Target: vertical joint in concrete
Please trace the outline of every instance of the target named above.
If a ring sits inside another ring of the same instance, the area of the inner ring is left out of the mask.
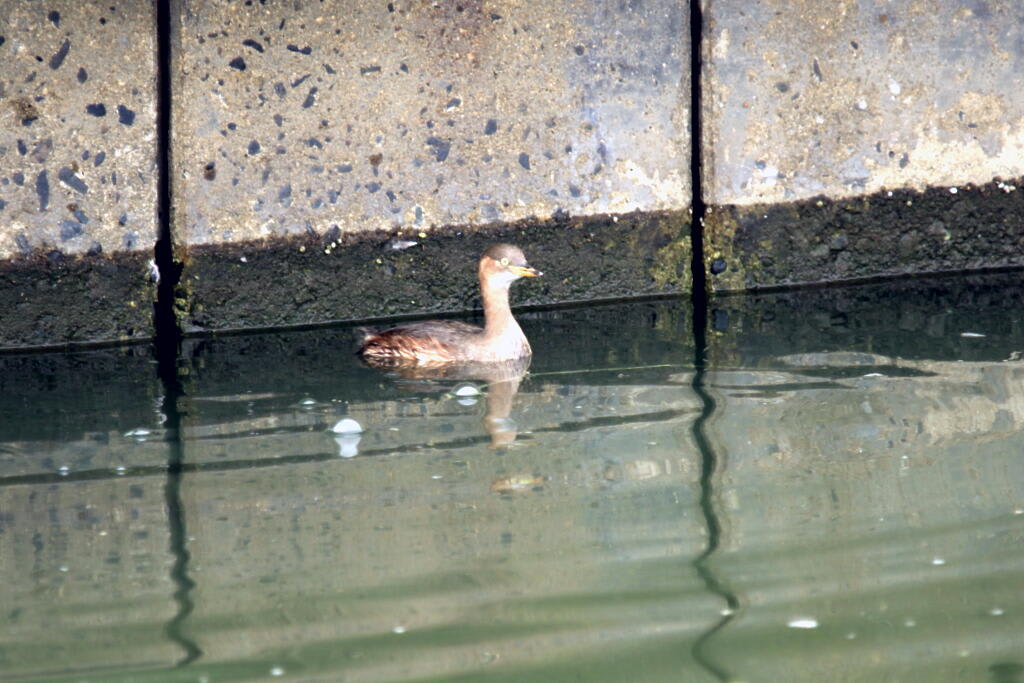
[[[703,138],[702,133],[702,51],[703,16],[701,4],[702,0],[690,0],[689,5],[690,10],[689,25],[691,34],[690,47],[690,71],[691,75],[690,108],[690,125],[691,155],[690,164],[692,196],[691,201],[692,212],[691,231],[692,259],[692,293],[694,317],[694,331],[698,342],[697,346],[698,364],[702,361],[704,331],[707,315],[707,279],[704,267],[703,226],[705,207],[703,198],[702,169]]]
[[[171,89],[172,29],[171,8],[172,0],[158,0],[156,4],[157,24],[157,134],[158,195],[157,200],[158,230],[154,259],[159,275],[157,298],[154,307],[154,325],[158,357],[168,356],[174,359],[181,334],[175,312],[175,294],[181,272],[181,264],[175,261],[171,228],[172,204],[170,170],[170,154],[172,95]]]

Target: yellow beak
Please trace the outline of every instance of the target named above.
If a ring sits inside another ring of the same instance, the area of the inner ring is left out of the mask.
[[[520,277],[538,277],[544,274],[529,266],[521,266],[509,265],[507,270]]]

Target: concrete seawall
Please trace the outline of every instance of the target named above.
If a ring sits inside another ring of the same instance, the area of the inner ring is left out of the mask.
[[[713,289],[735,289],[916,273],[1024,265],[1024,194],[1016,190],[1024,173],[1024,97],[1019,86],[1024,60],[1024,10],[1018,3],[920,1],[887,3],[768,1],[755,5],[737,0],[709,0],[705,12],[702,161],[705,199],[709,207],[704,234],[706,262]]]
[[[157,237],[156,28],[153,7],[147,3],[122,3],[114,8],[97,2],[0,2],[0,321],[0,347],[62,344],[75,341],[128,340],[152,336],[154,290],[150,266]]]
[[[175,252],[184,262],[181,320],[186,331],[306,323],[406,313],[465,309],[476,297],[475,262],[490,241],[514,241],[551,277],[517,291],[517,302],[537,303],[684,290],[689,223],[688,47],[686,6],[670,0],[653,1],[640,8],[614,3],[299,3],[287,9],[214,0],[185,0],[176,6],[172,160]]]
[[[163,284],[181,275],[175,290],[160,303],[186,332],[282,326],[473,308],[477,303],[472,264],[489,241],[516,241],[547,277],[515,289],[515,304],[539,304],[689,291],[693,208],[710,290],[720,291],[914,273],[1023,266],[1024,97],[1015,84],[1024,59],[1021,9],[981,1],[954,7],[936,0],[820,6],[808,3],[660,0],[645,3],[301,2],[282,5],[205,0],[169,0],[128,9],[55,0],[2,3],[0,13],[0,348],[149,338],[154,335],[154,248],[164,235]],[[161,53],[169,67],[161,90]]]

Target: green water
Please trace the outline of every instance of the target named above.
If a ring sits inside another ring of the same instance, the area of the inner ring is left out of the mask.
[[[536,352],[528,375],[401,379],[361,367],[351,355],[356,333],[347,328],[186,341],[170,376],[145,347],[0,357],[0,681],[381,681],[418,680],[557,681],[1024,681],[1024,276],[1017,274],[714,299],[708,318],[706,365],[698,367],[688,301],[641,302],[525,314],[521,320]],[[342,420],[355,420],[361,434],[334,434]]]

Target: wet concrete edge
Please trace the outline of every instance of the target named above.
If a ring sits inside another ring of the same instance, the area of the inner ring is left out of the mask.
[[[153,335],[155,284],[152,278],[151,254],[143,252],[123,252],[115,254],[67,255],[55,249],[46,252],[38,251],[28,256],[0,263],[0,349],[59,347],[71,344],[128,343],[150,339]]]
[[[704,261],[711,291],[735,291],[917,274],[1015,267],[1024,265],[1024,179],[994,180],[986,184],[929,188],[922,191],[903,189],[838,200],[820,197],[784,204],[710,206],[704,221]]]
[[[476,227],[450,227],[425,233],[405,229],[348,235],[336,230],[321,234],[179,249],[184,267],[174,304],[180,325],[185,334],[224,330],[294,327],[355,320],[479,309],[475,267],[480,254],[493,242],[510,242],[522,247],[532,265],[545,272],[544,277],[513,286],[513,306],[554,304],[609,298],[689,292],[690,222],[688,211],[643,212],[614,216],[565,217]]]

